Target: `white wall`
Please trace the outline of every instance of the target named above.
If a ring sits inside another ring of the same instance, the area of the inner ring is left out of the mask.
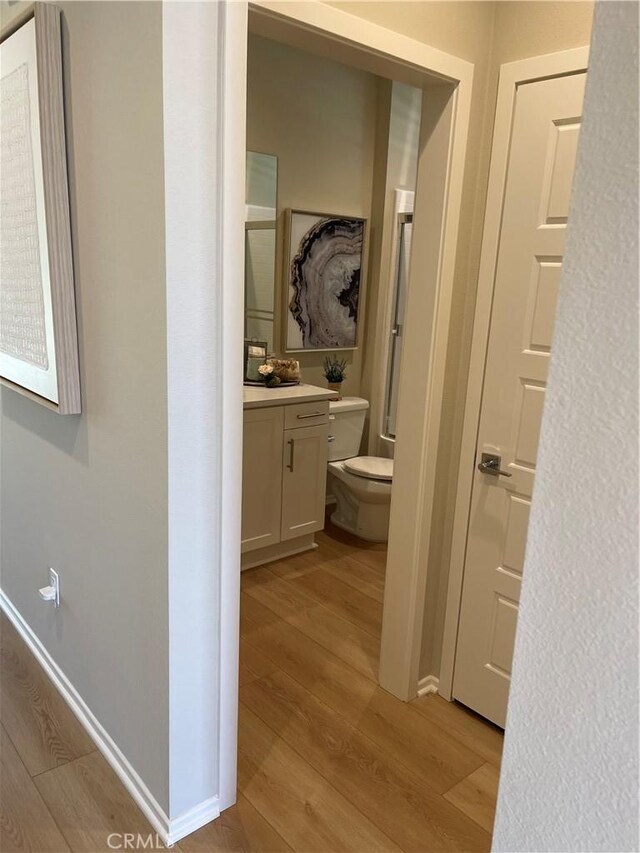
[[[608,1],[597,6],[568,241],[555,330],[554,352],[545,408],[526,559],[494,843],[496,851],[638,851],[638,304],[638,4]]]

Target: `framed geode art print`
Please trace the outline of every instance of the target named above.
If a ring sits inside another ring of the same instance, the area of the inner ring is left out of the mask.
[[[355,349],[358,344],[358,327],[365,228],[365,219],[293,210],[287,212],[287,241],[285,250],[286,294],[284,333],[286,351]]]
[[[76,313],[71,240],[64,116],[60,10],[48,3],[35,2],[5,28],[0,37],[0,383],[61,414],[79,414],[81,409]]]

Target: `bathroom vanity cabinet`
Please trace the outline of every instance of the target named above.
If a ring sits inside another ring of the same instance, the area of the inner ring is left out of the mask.
[[[274,389],[245,387],[245,401],[243,446],[242,559],[242,568],[248,568],[285,556],[314,548],[314,533],[324,527],[325,498],[328,450],[329,399],[335,395],[326,389],[299,384],[290,388]]]

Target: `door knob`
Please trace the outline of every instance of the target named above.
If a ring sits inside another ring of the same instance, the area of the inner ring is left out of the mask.
[[[481,460],[476,467],[483,473],[489,474],[496,477],[501,476],[510,477],[513,475],[506,471],[500,470],[501,458],[499,455],[487,453],[482,453]]]

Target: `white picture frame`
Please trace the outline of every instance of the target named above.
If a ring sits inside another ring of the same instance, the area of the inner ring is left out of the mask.
[[[0,256],[2,287],[0,302],[0,381],[4,385],[61,414],[78,414],[81,408],[77,332],[71,242],[62,81],[60,10],[48,4],[36,3],[0,35],[0,177],[2,184],[2,216],[0,220]]]

